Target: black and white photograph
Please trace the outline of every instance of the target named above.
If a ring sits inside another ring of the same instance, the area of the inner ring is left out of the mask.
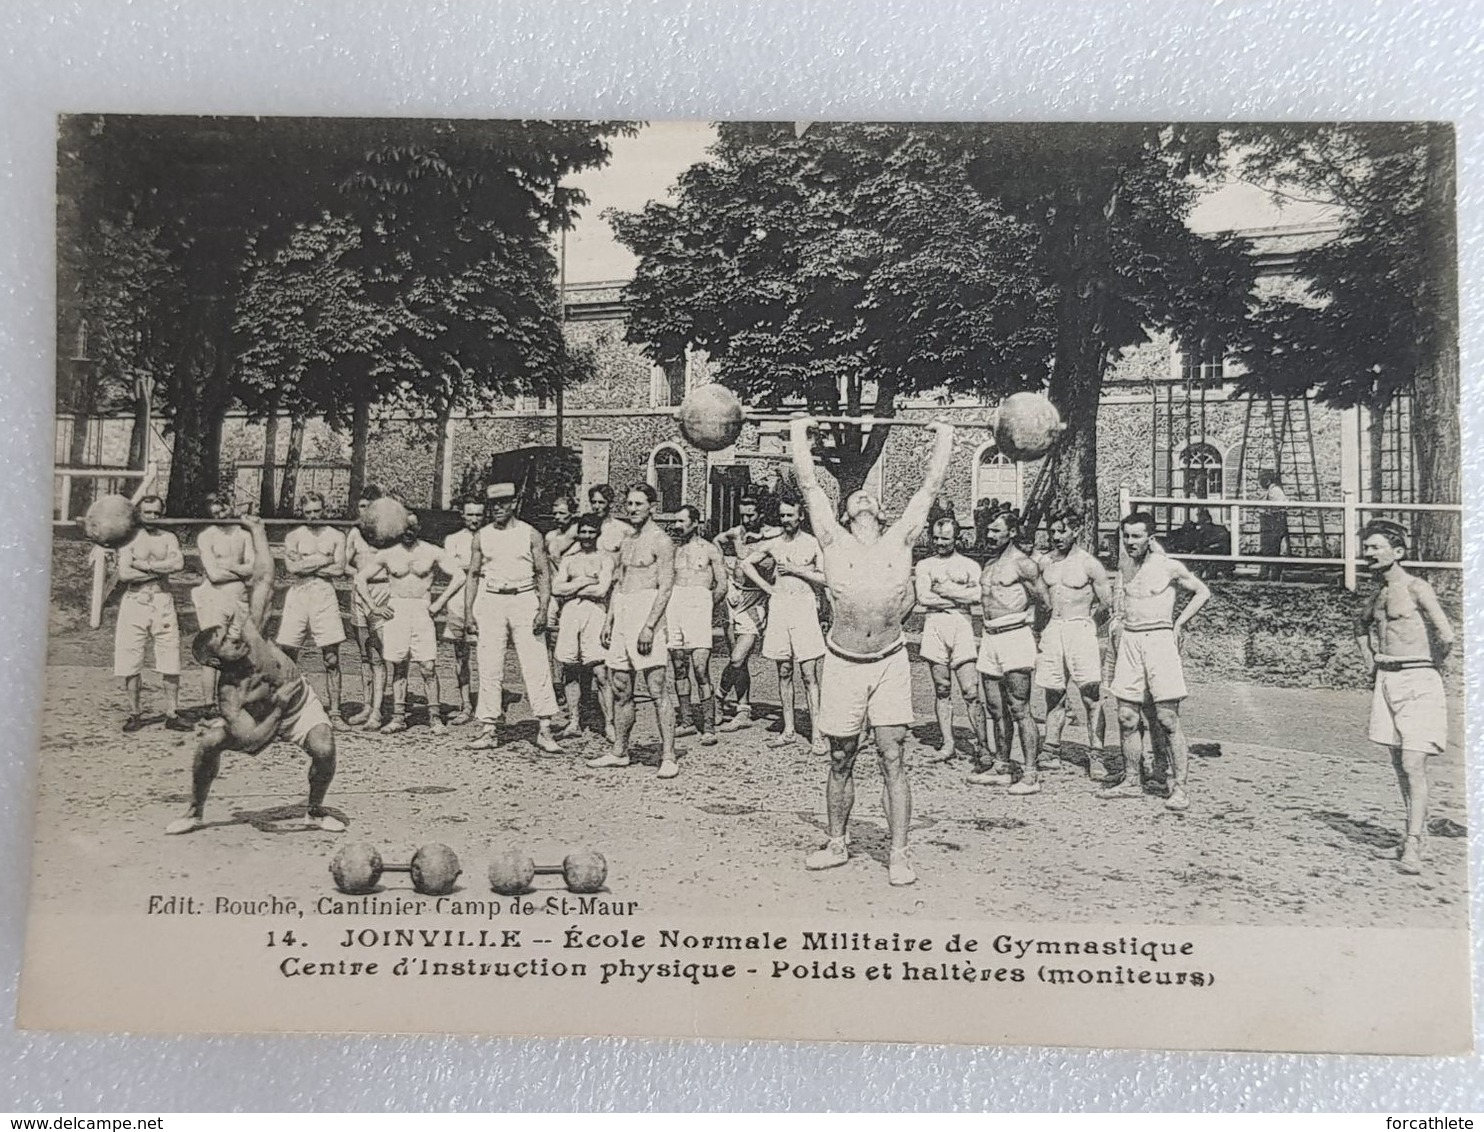
[[[1460,386],[1454,128],[1441,122],[689,122],[76,115],[57,121],[56,401],[48,652],[21,1025],[43,1029],[407,1031],[872,1040],[1462,1054],[1471,1047],[1463,686]]]

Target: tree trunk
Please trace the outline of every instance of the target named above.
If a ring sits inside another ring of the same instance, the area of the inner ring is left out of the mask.
[[[282,481],[278,502],[278,514],[283,515],[296,514],[296,503],[299,493],[298,480],[302,457],[303,442],[305,430],[305,416],[301,413],[294,413],[291,419],[291,425]]]
[[[145,466],[145,455],[147,440],[152,423],[147,399],[141,393],[134,401],[128,459],[128,467],[142,470]]]
[[[1415,382],[1412,423],[1419,503],[1460,503],[1461,445],[1459,410],[1460,381],[1458,337],[1459,329],[1455,195],[1454,134],[1452,125],[1440,123],[1428,127],[1422,238],[1426,271],[1421,309],[1434,317],[1422,332],[1429,360]],[[1432,560],[1459,561],[1461,557],[1461,521],[1451,512],[1418,513],[1414,525],[1415,557]]]
[[[169,505],[176,515],[201,516],[206,514],[206,496],[220,488],[220,450],[225,417],[231,398],[224,393],[229,387],[230,357],[224,347],[207,346],[203,351],[206,357],[186,358],[173,376],[171,428],[174,434],[169,483]]]
[[[357,397],[353,404],[351,461],[349,487],[349,498],[352,505],[358,500],[361,492],[366,483],[366,467],[370,419],[370,401],[362,397]]]
[[[263,453],[262,457],[258,507],[260,516],[268,517],[277,516],[274,469],[276,464],[278,414],[276,400],[270,407],[265,419]]]
[[[436,419],[436,437],[432,477],[430,507],[440,509],[444,508],[445,478],[445,465],[447,456],[449,427],[452,411],[452,401],[440,405]],[[558,432],[557,446],[561,445],[560,434]],[[557,422],[560,430],[560,416]]]
[[[1093,374],[1068,374],[1059,383],[1053,378],[1051,398],[1061,412],[1067,428],[1052,446],[1022,510],[1024,525],[1032,529],[1044,521],[1053,510],[1068,506],[1078,507],[1084,516],[1084,543],[1095,551],[1098,544],[1099,500],[1097,466],[1097,434],[1099,398],[1096,391],[1101,387],[1101,367],[1093,360]]]

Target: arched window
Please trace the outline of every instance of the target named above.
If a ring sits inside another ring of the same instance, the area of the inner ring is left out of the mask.
[[[650,457],[649,480],[659,494],[658,511],[664,514],[673,514],[684,504],[686,467],[684,453],[675,445],[663,445],[656,448]]]
[[[1022,483],[1020,466],[1003,453],[990,441],[980,446],[975,458],[974,487],[974,500],[976,504],[982,499],[996,499],[1018,509],[1022,504]]]
[[[1180,454],[1180,464],[1183,474],[1183,493],[1186,498],[1201,498],[1220,497],[1223,493],[1223,463],[1221,453],[1213,446],[1206,443],[1194,443],[1185,447]]]

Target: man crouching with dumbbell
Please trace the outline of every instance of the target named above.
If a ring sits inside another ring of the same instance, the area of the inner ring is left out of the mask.
[[[198,663],[219,670],[218,703],[222,716],[198,735],[192,770],[192,799],[187,814],[166,826],[166,834],[185,834],[202,827],[205,802],[219,770],[221,753],[230,749],[255,755],[278,736],[300,745],[310,757],[307,827],[328,832],[345,831],[345,823],[327,813],[322,804],[335,771],[336,749],[330,719],[300,670],[262,631],[271,605],[275,566],[263,521],[255,515],[240,519],[252,537],[254,556],[247,619],[200,631],[193,640],[193,653]]]

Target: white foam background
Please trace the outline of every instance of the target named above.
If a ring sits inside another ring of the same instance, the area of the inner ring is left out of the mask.
[[[0,449],[9,453],[0,480],[0,671],[6,675],[0,702],[0,979],[0,1108],[36,1112],[357,1109],[1361,1109],[1455,1111],[1484,1109],[1481,1060],[1175,1054],[976,1048],[579,1040],[528,1041],[395,1037],[151,1038],[20,1033],[13,1023],[33,834],[32,807],[45,643],[52,417],[54,115],[71,111],[468,116],[890,118],[1447,118],[1459,123],[1467,501],[1479,500],[1479,281],[1482,277],[1479,3],[1179,2],[864,0],[437,2],[156,2],[11,0],[0,8]],[[1470,709],[1478,706],[1481,621],[1476,601],[1467,620]],[[1481,812],[1476,782],[1470,812],[1472,874],[1478,876]],[[1470,578],[1479,576],[1480,532],[1466,528]]]

